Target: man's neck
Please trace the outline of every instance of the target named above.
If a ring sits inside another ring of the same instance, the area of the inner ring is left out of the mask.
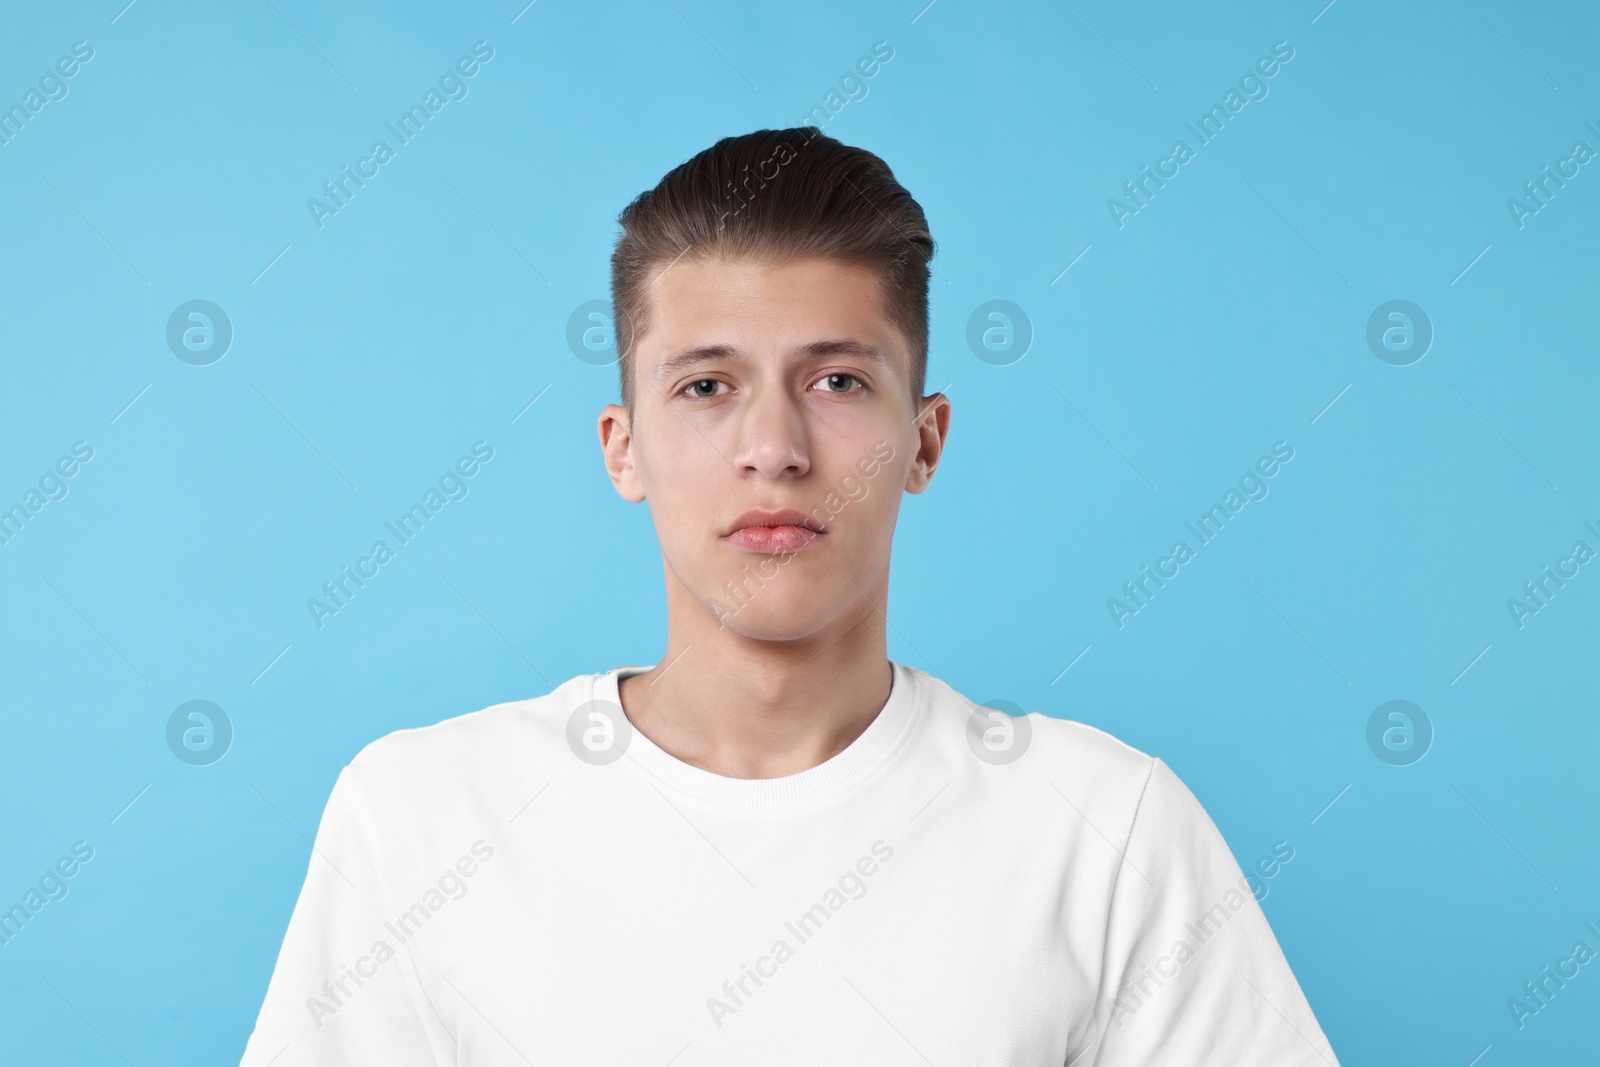
[[[726,777],[754,779],[792,775],[820,764],[847,748],[871,723],[889,700],[893,675],[886,653],[883,615],[863,601],[861,616],[832,633],[802,642],[758,641],[715,626],[687,641],[680,628],[669,627],[667,653],[656,667],[621,681],[618,693],[631,724],[659,747],[680,761]]]

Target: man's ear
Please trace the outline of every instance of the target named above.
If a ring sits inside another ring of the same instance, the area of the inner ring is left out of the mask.
[[[631,419],[625,408],[615,404],[608,404],[600,414],[597,427],[607,472],[618,494],[629,502],[638,503],[645,499],[645,493],[633,460],[632,448]]]
[[[918,449],[908,472],[905,488],[909,493],[921,493],[926,489],[940,460],[948,434],[952,405],[944,393],[936,393],[922,399],[919,405],[920,415],[917,419]]]

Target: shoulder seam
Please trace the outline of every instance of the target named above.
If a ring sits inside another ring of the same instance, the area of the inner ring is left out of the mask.
[[[392,915],[400,914],[384,875],[387,866],[380,837],[375,828],[375,824],[365,791],[358,780],[360,772],[355,770],[350,777],[350,806],[353,814],[359,822],[372,863],[372,871],[377,884],[377,892]],[[427,991],[416,956],[417,949],[408,945],[405,954],[418,988],[442,1032],[454,1039],[437,1006]],[[406,984],[407,999],[421,1020],[412,989]]]
[[[1132,837],[1150,782],[1153,778],[1156,765],[1161,763],[1160,757],[1147,757],[1150,761],[1144,781],[1141,786],[1139,797],[1136,803],[1120,855],[1117,876],[1120,881],[1121,867],[1127,864],[1126,851],[1130,847]],[[1110,906],[1115,907],[1115,888]]]
[[[1122,878],[1123,869],[1127,864],[1126,856],[1139,815],[1159,758],[1145,755],[1150,761],[1140,791],[1119,856],[1119,862],[1113,881],[1111,897],[1107,904],[1106,915],[1107,919],[1097,983],[1102,993],[1108,966],[1108,956],[1110,948],[1110,917],[1115,913],[1118,894]],[[1101,1023],[1102,1028],[1109,1023],[1108,1019]]]

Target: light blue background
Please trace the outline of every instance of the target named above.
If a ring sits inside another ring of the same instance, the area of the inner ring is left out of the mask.
[[[796,124],[879,39],[896,54],[825,130],[881,154],[926,209],[937,242],[929,384],[954,402],[950,447],[930,493],[905,500],[894,571],[889,652],[969,694],[1092,723],[1169,762],[1203,801],[1244,864],[1286,839],[1297,849],[1263,906],[1336,1051],[1346,1064],[1593,1062],[1600,1044],[1600,964],[1589,966],[1519,1032],[1505,1003],[1600,921],[1595,645],[1600,564],[1590,564],[1520,630],[1505,603],[1600,521],[1594,432],[1600,163],[1591,163],[1519,230],[1505,202],[1580,139],[1600,150],[1594,7],[1490,0],[1207,5],[827,3],[775,8],[686,0],[616,4],[320,5],[294,0],[12,6],[0,44],[0,103],[14,103],[78,39],[96,55],[0,154],[6,221],[0,308],[0,504],[10,506],[78,439],[96,455],[0,553],[3,904],[81,838],[97,855],[0,955],[0,1033],[6,1062],[235,1063],[254,1021],[332,780],[360,746],[389,731],[544,692],[572,675],[660,657],[665,630],[659,556],[646,509],[621,502],[603,475],[593,421],[616,392],[615,369],[580,362],[564,341],[571,310],[605,295],[617,211],[671,167],[725,134]],[[306,602],[480,438],[496,450],[471,487],[320,631]],[[1105,603],[1281,439],[1296,456],[1190,565],[1119,631]],[[496,52],[468,87],[319,231],[305,204],[481,38]],[[1105,205],[1280,39],[1295,58],[1120,231]],[[200,368],[175,359],[163,336],[172,309],[199,297],[225,307],[237,335],[222,361]],[[1402,368],[1378,360],[1363,338],[1372,309],[1395,297],[1421,304],[1437,332],[1426,358]],[[1405,768],[1379,762],[1364,739],[1369,713],[1394,697],[1419,703],[1437,732],[1426,758]],[[166,748],[168,714],[196,697],[225,707],[237,736],[220,763],[189,767]],[[997,368],[967,349],[968,314],[995,297],[1024,307],[1036,337],[1020,362]]]

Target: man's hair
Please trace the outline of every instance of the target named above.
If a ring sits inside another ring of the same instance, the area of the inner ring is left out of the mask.
[[[632,346],[647,330],[649,286],[658,273],[683,259],[748,256],[777,263],[801,256],[815,256],[872,268],[880,277],[885,313],[904,335],[911,354],[911,404],[916,411],[925,385],[928,344],[928,265],[936,249],[922,208],[877,155],[826,136],[815,125],[778,130],[765,129],[723,139],[669,171],[654,189],[641,193],[618,217],[622,230],[611,259],[611,284],[622,398],[631,417],[634,407]]]

